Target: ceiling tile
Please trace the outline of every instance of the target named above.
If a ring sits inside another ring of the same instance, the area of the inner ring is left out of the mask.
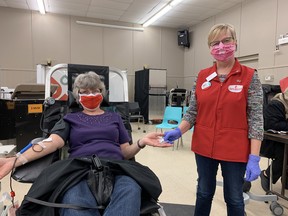
[[[52,12],[49,13],[61,14],[66,15],[76,16],[85,17],[87,12],[83,10],[82,11],[80,10],[76,10],[61,8],[52,8]]]
[[[151,17],[159,10],[172,0],[44,0],[45,6],[48,13],[62,14],[74,16],[98,18],[103,19],[120,21],[141,24],[143,23]],[[247,0],[183,0],[182,2],[170,11],[163,17],[159,20],[155,22],[155,25],[169,27],[177,27],[191,25],[202,21],[242,2]],[[0,0],[0,6],[25,9],[30,10],[38,10],[38,6],[36,0]]]
[[[74,3],[76,2],[71,3],[66,1],[53,0],[49,0],[48,3],[48,7],[47,9],[45,4],[45,8],[47,11],[52,10],[51,12],[53,12],[53,10],[59,10],[57,9],[66,10],[72,10],[70,11],[79,10],[83,11],[86,10],[87,12],[88,8],[88,5],[84,4]]]
[[[127,3],[131,3],[135,0],[113,0],[111,1],[120,2]]]
[[[130,3],[118,2],[110,0],[92,0],[90,4],[92,6],[104,8],[107,8],[119,10],[126,10],[130,5]]]
[[[118,21],[120,17],[120,16],[115,15],[111,14],[110,15],[108,14],[102,13],[88,12],[87,14],[88,16],[93,18],[104,19]]]
[[[89,5],[91,1],[92,0],[45,0],[43,1],[48,1],[58,3],[56,2],[63,3],[67,3],[78,4]]]
[[[4,0],[5,3],[4,6],[6,5],[8,7],[14,8],[25,9],[29,9],[28,5],[25,0]]]
[[[89,6],[88,13],[92,14],[91,13],[107,14],[110,15],[121,16],[124,12],[124,10],[120,10],[114,9],[104,8],[91,6],[90,8]]]
[[[26,0],[29,8],[31,10],[39,10],[39,8],[37,2],[38,1],[32,0]],[[45,6],[45,1],[44,4]]]

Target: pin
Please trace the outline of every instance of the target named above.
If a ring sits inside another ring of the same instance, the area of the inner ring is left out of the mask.
[[[201,87],[202,89],[203,90],[209,88],[211,85],[211,83],[207,81],[203,83]]]
[[[207,77],[206,78],[206,82],[203,83],[201,87],[202,89],[203,90],[208,88],[212,85],[210,81],[218,75],[216,74],[218,73],[214,72]]]

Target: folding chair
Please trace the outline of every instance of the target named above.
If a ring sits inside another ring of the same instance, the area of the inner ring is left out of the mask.
[[[144,125],[142,126],[144,127],[143,132],[146,133],[144,117],[141,113],[141,110],[138,102],[130,102],[128,103],[129,107],[129,115],[130,121],[137,120],[138,125],[136,126],[138,126],[138,130],[140,130],[141,129],[139,123],[141,120]]]
[[[161,133],[162,131],[162,129],[173,129],[177,127],[178,127],[181,122],[182,118],[182,107],[175,107],[167,106],[165,109],[162,123],[155,126],[156,127],[156,131],[157,133],[157,129],[161,129]],[[181,135],[181,146],[183,146],[183,140]],[[177,144],[177,148],[178,150],[179,140],[178,138]]]

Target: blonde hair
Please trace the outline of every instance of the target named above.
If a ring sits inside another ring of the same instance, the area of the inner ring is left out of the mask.
[[[105,96],[106,91],[105,90],[105,86],[99,75],[92,71],[87,72],[82,74],[79,74],[76,78],[73,85],[73,95],[75,98],[77,102],[79,102],[78,98],[79,90],[82,89],[89,89],[93,91],[94,90],[99,89],[102,95]]]
[[[208,46],[210,46],[211,42],[213,42],[216,37],[221,33],[226,32],[230,32],[232,37],[234,41],[237,41],[236,34],[236,32],[234,26],[230,24],[217,24],[213,26],[210,30],[208,34]]]

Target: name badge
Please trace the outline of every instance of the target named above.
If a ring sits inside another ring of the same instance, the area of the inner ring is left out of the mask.
[[[207,82],[211,81],[213,79],[218,75],[216,74],[218,73],[214,72],[213,73],[209,75],[206,79]]]
[[[229,85],[228,88],[229,91],[234,93],[238,93],[242,91],[243,87],[243,85]]]

